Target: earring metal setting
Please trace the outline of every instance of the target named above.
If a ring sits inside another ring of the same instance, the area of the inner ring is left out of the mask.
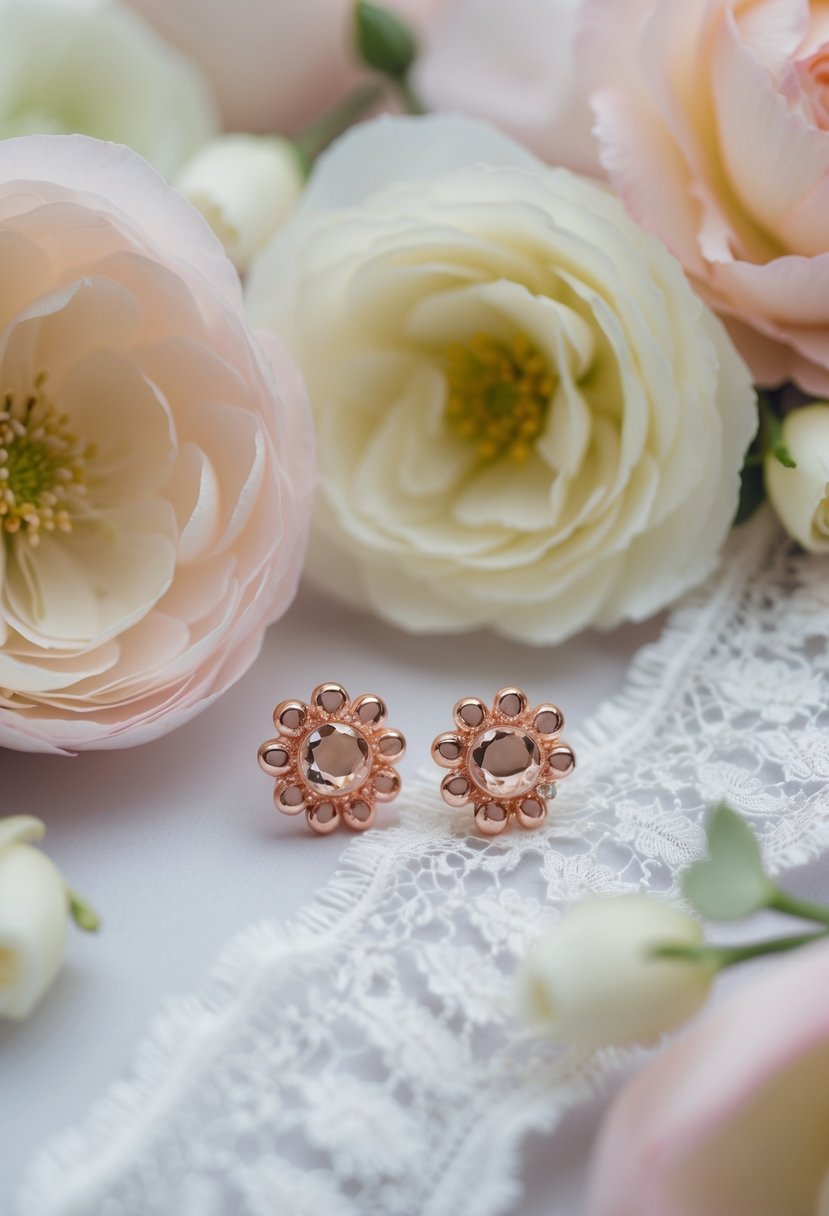
[[[278,737],[267,740],[259,747],[258,760],[263,772],[275,778],[274,805],[283,815],[305,814],[310,829],[320,835],[327,835],[341,824],[355,831],[365,831],[374,824],[377,804],[393,801],[401,789],[401,779],[394,767],[406,751],[403,733],[386,725],[387,709],[383,699],[373,694],[363,694],[352,701],[343,686],[334,682],[317,685],[307,703],[299,700],[284,700],[275,707],[273,718]]]
[[[560,739],[565,717],[557,706],[545,703],[530,708],[528,697],[520,688],[509,687],[498,691],[491,709],[477,697],[464,697],[454,707],[455,729],[438,735],[432,744],[432,757],[438,765],[449,770],[440,785],[443,800],[453,809],[473,804],[476,825],[483,835],[494,836],[503,832],[513,820],[525,829],[538,829],[547,819],[548,802],[557,795],[557,782],[574,771],[576,760],[572,748]]]

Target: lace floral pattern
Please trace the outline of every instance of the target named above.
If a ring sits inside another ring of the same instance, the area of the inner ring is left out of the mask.
[[[129,1079],[94,1110],[84,1130],[67,1134],[39,1158],[21,1194],[20,1216],[385,1216],[493,1216],[506,1210],[520,1192],[516,1150],[527,1131],[553,1125],[619,1057],[568,1052],[531,1038],[511,1016],[509,979],[528,942],[581,894],[638,889],[676,895],[677,871],[703,850],[702,819],[711,800],[724,795],[753,823],[771,868],[778,871],[810,859],[829,843],[829,649],[829,578],[825,563],[800,557],[763,517],[736,537],[721,574],[674,613],[659,642],[636,656],[624,694],[601,709],[576,743],[580,766],[545,829],[487,840],[475,835],[462,814],[446,815],[431,775],[405,794],[400,826],[353,843],[337,876],[289,930],[267,925],[248,931],[227,949],[202,995],[176,1004],[156,1022]]]

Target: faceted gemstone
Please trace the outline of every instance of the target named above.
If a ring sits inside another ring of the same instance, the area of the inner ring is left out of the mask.
[[[357,731],[342,723],[331,722],[324,724],[310,733],[303,742],[300,752],[299,764],[302,775],[309,786],[317,792],[331,796],[345,794],[355,790],[364,782],[370,771],[371,763],[368,743]]]
[[[484,793],[503,798],[515,798],[532,790],[540,774],[542,759],[540,751],[534,739],[519,729],[510,727],[500,727],[486,731],[475,740],[471,750],[469,769],[474,782]]]

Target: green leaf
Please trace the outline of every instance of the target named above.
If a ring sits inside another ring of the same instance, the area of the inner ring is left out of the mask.
[[[739,919],[770,905],[776,895],[776,888],[764,871],[760,849],[754,834],[742,818],[722,803],[711,815],[707,828],[709,857],[692,865],[684,876],[683,887],[686,897],[699,913],[710,919],[725,921]]]
[[[415,61],[418,50],[416,38],[408,26],[393,12],[368,0],[357,0],[355,7],[355,30],[357,51],[363,63],[373,69],[400,81],[404,79]]]

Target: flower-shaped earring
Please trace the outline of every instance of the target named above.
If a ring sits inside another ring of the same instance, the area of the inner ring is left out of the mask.
[[[400,777],[391,766],[399,761],[406,749],[403,733],[385,726],[387,710],[383,700],[372,694],[364,694],[351,702],[345,689],[337,683],[323,683],[313,690],[309,703],[289,699],[277,705],[272,716],[279,737],[264,742],[257,753],[261,770],[275,778],[274,801],[277,810],[292,816],[304,812],[311,830],[325,836],[342,823],[353,830],[361,832],[373,826],[377,802],[393,801],[402,786]]]
[[[530,710],[526,694],[518,688],[504,688],[497,694],[491,711],[479,698],[469,697],[459,700],[454,709],[455,730],[437,736],[432,746],[432,756],[437,764],[450,770],[441,782],[441,793],[448,805],[455,808],[473,804],[476,824],[484,835],[493,836],[502,833],[514,817],[523,828],[534,829],[543,825],[547,815],[547,802],[557,794],[557,781],[573,772],[576,758],[571,748],[559,739],[565,721],[560,710],[552,704],[542,704]]]

